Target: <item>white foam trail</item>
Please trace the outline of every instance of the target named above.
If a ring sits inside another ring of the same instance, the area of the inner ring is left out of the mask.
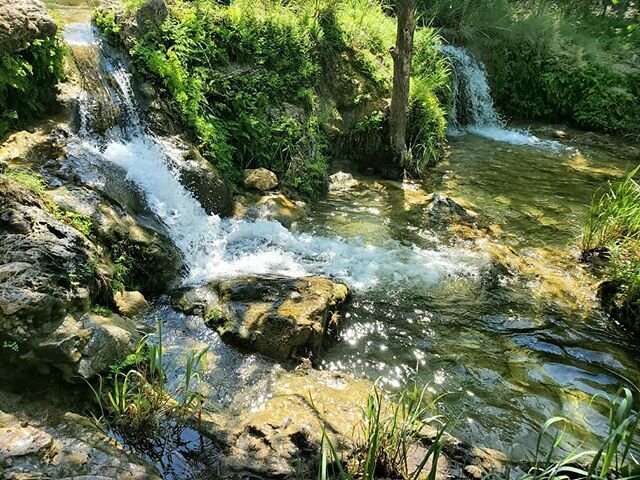
[[[443,53],[449,57],[453,64],[453,101],[449,131],[450,135],[459,135],[469,133],[491,139],[516,145],[525,145],[552,150],[559,150],[562,146],[559,142],[541,139],[524,130],[507,128],[504,122],[495,110],[484,66],[479,62],[465,49],[449,45],[441,46]]]
[[[484,262],[481,257],[454,250],[432,251],[406,247],[396,243],[383,246],[368,245],[361,241],[348,242],[305,234],[294,234],[277,222],[265,221],[222,220],[214,215],[207,215],[195,198],[178,182],[176,173],[170,168],[172,155],[182,155],[179,150],[167,142],[146,135],[136,136],[125,142],[113,141],[107,144],[102,153],[105,159],[123,168],[127,173],[127,177],[143,191],[150,209],[165,223],[172,239],[181,251],[189,271],[185,283],[198,284],[215,279],[254,275],[281,275],[295,277],[310,275],[325,275],[345,282],[357,289],[368,289],[382,284],[415,283],[424,284],[434,283],[448,276],[477,275]]]
[[[465,130],[469,133],[491,139],[497,141],[509,143],[515,145],[526,145],[556,151],[562,149],[562,144],[556,141],[550,140],[544,140],[524,130],[499,127],[483,126],[468,126]]]

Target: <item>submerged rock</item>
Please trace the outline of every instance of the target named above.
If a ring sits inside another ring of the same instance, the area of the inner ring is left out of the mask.
[[[0,0],[0,54],[10,54],[24,49],[35,40],[55,36],[57,29],[57,25],[50,15],[44,3],[40,0]]]
[[[270,194],[260,198],[253,209],[254,213],[248,213],[247,217],[253,217],[264,220],[273,220],[281,223],[284,227],[289,228],[295,223],[303,219],[306,214],[306,204],[301,201],[293,201],[281,194]]]
[[[474,221],[475,215],[471,213],[454,200],[451,198],[436,192],[432,194],[431,198],[425,209],[425,212],[429,218],[429,220],[433,220],[437,222],[456,223],[470,223]]]
[[[267,191],[275,189],[278,185],[278,179],[275,173],[265,168],[259,168],[257,169],[251,169],[245,170],[244,186],[249,189],[253,189],[261,191]]]
[[[280,278],[247,278],[221,282],[217,287],[220,299],[219,308],[209,313],[208,318],[211,325],[215,327],[224,341],[247,350],[257,352],[280,361],[303,357],[318,358],[325,335],[336,330],[340,322],[340,308],[348,296],[348,287],[323,278],[308,277],[300,279]]]

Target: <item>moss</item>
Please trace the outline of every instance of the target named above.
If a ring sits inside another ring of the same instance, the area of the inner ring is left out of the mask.
[[[4,176],[11,179],[35,193],[40,194],[44,192],[46,185],[46,181],[38,174],[28,169],[8,169],[1,174]]]

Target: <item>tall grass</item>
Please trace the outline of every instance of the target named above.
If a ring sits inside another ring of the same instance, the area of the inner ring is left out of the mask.
[[[581,240],[582,258],[587,261],[605,260],[602,272],[607,280],[600,289],[601,299],[606,311],[616,320],[622,323],[632,331],[640,334],[640,185],[636,179],[640,169],[639,165],[620,181],[607,183],[602,192],[597,192],[585,223]]]
[[[143,444],[158,434],[162,423],[179,420],[190,414],[200,416],[203,398],[197,387],[207,351],[191,352],[186,356],[184,377],[177,387],[168,390],[166,382],[169,363],[165,357],[162,326],[160,322],[155,342],[148,336],[142,339],[135,352],[122,362],[111,368],[112,373],[110,377],[100,378],[97,386],[90,386],[99,409],[99,416],[93,416],[97,424],[106,430],[112,430],[132,444]]]
[[[345,462],[336,449],[324,429],[318,480],[338,479],[342,480],[392,478],[414,480],[421,478],[435,479],[438,462],[442,449],[445,427],[440,425],[429,446],[422,446],[422,437],[426,428],[439,421],[440,417],[432,415],[436,401],[427,399],[427,387],[420,388],[414,383],[410,388],[402,390],[393,400],[388,399],[376,385],[369,395],[363,412],[353,456]],[[420,460],[411,462],[418,455]]]
[[[590,209],[583,231],[581,242],[581,248],[584,254],[601,250],[617,250],[627,242],[640,239],[640,185],[635,178],[640,170],[640,165],[626,175],[621,181],[608,183],[602,192],[598,192]]]

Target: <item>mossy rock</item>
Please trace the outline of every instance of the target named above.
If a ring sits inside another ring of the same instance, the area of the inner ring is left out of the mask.
[[[307,277],[298,279],[282,278],[257,278],[253,277],[221,282],[217,287],[220,300],[215,315],[210,313],[208,320],[211,326],[215,327],[224,341],[230,344],[252,352],[257,352],[280,361],[310,357],[315,360],[319,357],[325,336],[335,333],[340,323],[340,309],[348,297],[348,287],[323,278]]]

